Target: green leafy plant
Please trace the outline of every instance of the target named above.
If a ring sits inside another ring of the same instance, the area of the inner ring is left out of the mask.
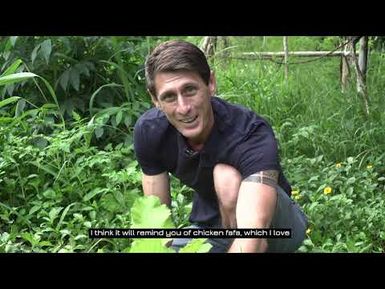
[[[152,196],[138,198],[135,202],[131,210],[132,221],[131,228],[171,228],[175,227],[171,219],[171,212],[165,205],[161,205],[158,197]],[[165,247],[170,241],[170,239],[158,239],[152,238],[150,239],[135,239],[128,251],[131,253],[146,252],[171,253],[175,250]],[[181,253],[208,252],[212,245],[205,243],[206,239],[196,239],[189,242],[184,249],[180,251]]]

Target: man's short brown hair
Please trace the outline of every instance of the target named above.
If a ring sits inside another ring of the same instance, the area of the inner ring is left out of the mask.
[[[156,74],[160,72],[188,71],[197,73],[208,86],[210,75],[210,69],[205,54],[195,45],[189,42],[178,40],[172,40],[159,44],[147,58],[145,64],[145,72],[147,88],[154,98],[156,97],[155,78]]]

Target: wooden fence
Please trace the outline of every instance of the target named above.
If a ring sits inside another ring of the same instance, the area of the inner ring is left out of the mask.
[[[284,36],[283,39],[283,45],[284,51],[276,52],[247,52],[235,54],[231,56],[227,53],[216,54],[215,51],[217,46],[218,38],[219,37],[213,36],[203,38],[201,47],[202,49],[208,57],[220,57],[253,60],[266,60],[264,59],[274,60],[278,58],[283,58],[283,61],[274,62],[285,65],[285,78],[287,79],[290,65],[314,61],[318,60],[325,57],[341,57],[340,72],[341,89],[345,93],[351,71],[351,65],[354,69],[356,74],[357,91],[363,98],[366,114],[369,114],[368,98],[366,84],[366,78],[368,51],[368,36],[356,37],[346,37],[347,41],[334,50],[332,51],[289,51],[288,44],[288,37]],[[312,57],[316,59],[304,61],[290,62],[289,56],[294,57]],[[228,42],[227,37],[221,37],[224,42],[224,47],[228,46]],[[360,51],[356,53],[356,43],[360,42]],[[344,50],[338,50],[342,48]]]

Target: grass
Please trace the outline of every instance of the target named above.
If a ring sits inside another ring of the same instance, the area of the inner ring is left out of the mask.
[[[219,94],[229,101],[245,105],[268,119],[275,129],[281,142],[283,157],[297,156],[303,154],[310,156],[323,154],[328,160],[332,161],[352,155],[356,155],[366,150],[374,150],[383,148],[385,134],[379,129],[384,123],[383,111],[385,111],[385,107],[379,87],[383,87],[382,72],[385,67],[381,62],[377,60],[378,56],[373,54],[373,69],[368,70],[368,80],[371,102],[371,114],[368,119],[363,114],[361,98],[356,93],[353,81],[347,92],[342,94],[339,79],[339,58],[322,59],[315,62],[290,66],[288,83],[284,82],[283,67],[268,61],[235,60],[227,64],[223,62],[217,63],[215,69],[217,77]],[[298,145],[296,135],[299,141],[309,139],[312,143]],[[297,135],[302,131],[307,133],[302,133],[302,138]]]

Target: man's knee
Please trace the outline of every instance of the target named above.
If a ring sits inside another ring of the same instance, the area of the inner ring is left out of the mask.
[[[231,166],[226,164],[218,164],[214,167],[213,174],[214,184],[215,190],[220,201],[221,205],[228,209],[235,208],[236,203],[241,182],[241,176],[238,170]]]

